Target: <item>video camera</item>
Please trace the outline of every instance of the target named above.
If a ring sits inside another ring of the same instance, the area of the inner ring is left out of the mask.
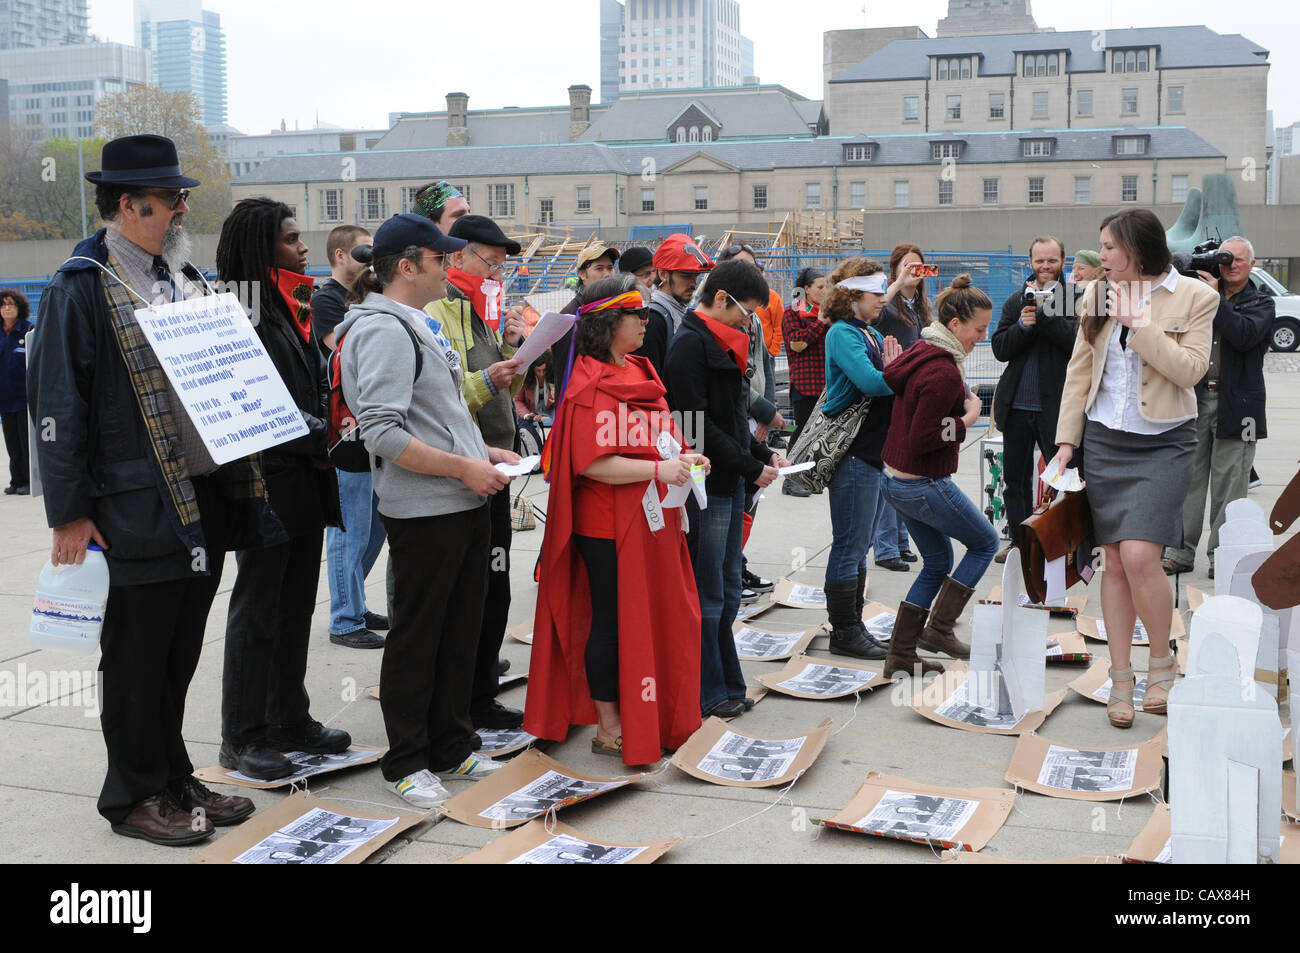
[[[1222,279],[1221,266],[1232,265],[1233,257],[1231,253],[1220,250],[1221,240],[1209,239],[1195,247],[1191,253],[1183,252],[1175,252],[1172,257],[1174,266],[1182,275],[1193,278],[1199,278],[1198,271],[1204,271],[1211,274],[1217,279]]]

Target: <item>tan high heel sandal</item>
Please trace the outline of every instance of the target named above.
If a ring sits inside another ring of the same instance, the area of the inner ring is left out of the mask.
[[[1149,661],[1146,693],[1143,700],[1142,710],[1147,713],[1166,714],[1169,691],[1176,678],[1177,672],[1176,658],[1171,654],[1161,658],[1151,657]]]
[[[1108,719],[1111,725],[1118,728],[1126,729],[1132,726],[1135,715],[1133,700],[1135,681],[1132,668],[1116,669],[1112,667],[1109,671],[1111,687],[1107,708]],[[1129,684],[1126,690],[1119,687],[1120,681]]]

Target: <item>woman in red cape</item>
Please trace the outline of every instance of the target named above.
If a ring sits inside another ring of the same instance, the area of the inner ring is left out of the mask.
[[[652,533],[644,501],[652,479],[660,500],[669,483],[686,484],[691,464],[708,462],[690,451],[669,417],[663,385],[647,359],[630,355],[644,337],[645,310],[631,275],[597,281],[579,294],[578,354],[568,377],[548,446],[550,487],[524,725],[536,737],[562,741],[573,724],[598,724],[593,751],[620,756],[628,766],[659,762],[663,750],[679,748],[699,726],[700,609],[679,508],[662,509],[663,528]],[[681,460],[661,460],[656,444],[661,430],[670,433],[683,448]],[[595,605],[589,565],[596,579]]]

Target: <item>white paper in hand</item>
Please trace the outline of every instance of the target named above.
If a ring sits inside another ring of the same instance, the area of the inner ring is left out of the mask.
[[[1085,484],[1076,468],[1068,468],[1062,474],[1058,461],[1052,460],[1039,477],[1048,486],[1060,492],[1075,492],[1084,488]]]
[[[496,468],[505,475],[509,477],[523,476],[531,473],[540,461],[540,455],[531,455],[521,459],[519,463],[514,464],[502,463],[495,464]]]
[[[577,316],[552,312],[547,312],[542,315],[537,324],[513,357],[521,361],[520,372],[521,374],[539,358],[574,325]]]
[[[815,465],[815,461],[808,461],[801,463],[778,468],[778,475],[783,477],[803,472],[812,469]]]

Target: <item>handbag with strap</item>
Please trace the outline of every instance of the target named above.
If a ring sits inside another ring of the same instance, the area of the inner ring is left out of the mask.
[[[1065,584],[1068,589],[1083,578],[1087,581],[1091,576],[1089,561],[1093,544],[1093,527],[1087,489],[1065,493],[1059,501],[1050,500],[1036,509],[1033,515],[1023,521],[1019,529],[1019,547],[1025,591],[1034,602],[1043,603],[1046,597],[1045,563],[1061,558],[1065,558]]]
[[[813,468],[784,478],[812,492],[826,488],[848,449],[857,436],[871,403],[871,398],[864,396],[836,415],[828,415],[823,411],[827,393],[823,391],[787,459],[793,464],[814,462]]]

